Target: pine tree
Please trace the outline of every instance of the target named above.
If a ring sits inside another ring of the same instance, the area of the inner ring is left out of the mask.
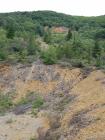
[[[11,25],[12,26],[8,26],[7,29],[7,38],[12,39],[13,39],[15,35],[15,31],[13,26]]]
[[[93,56],[94,58],[98,58],[101,54],[101,49],[97,40],[95,41],[95,45],[93,49]]]
[[[48,32],[47,30],[44,35],[44,40],[46,43],[50,43],[51,41],[51,32],[48,28]]]
[[[70,28],[68,31],[67,37],[66,35],[66,40],[69,41],[72,37],[72,33]]]

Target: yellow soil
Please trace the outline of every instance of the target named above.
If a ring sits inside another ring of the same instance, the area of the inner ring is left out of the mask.
[[[5,78],[9,76],[10,76],[12,69],[11,65],[7,64],[0,64],[0,76],[3,76]],[[1,93],[0,91],[1,94],[7,87],[7,85],[3,84],[5,83],[0,82],[0,89]]]
[[[5,77],[7,73],[8,75],[11,70],[11,66],[8,64],[0,64],[0,75],[5,75]]]
[[[52,27],[52,32],[57,33],[67,33],[68,32],[68,28],[64,27]]]
[[[29,81],[25,83],[19,80],[17,81],[16,82],[16,93],[17,93],[15,97],[15,100],[13,101],[18,101],[23,97],[24,97],[31,92],[42,93],[43,95],[49,92],[53,91],[56,86],[57,82],[50,81],[52,82],[46,83],[46,84],[40,81],[33,81],[35,80]]]
[[[15,82],[16,88],[16,95],[14,101],[16,102],[20,100],[20,99],[28,94],[30,93],[28,92],[36,91],[34,92],[39,93],[43,94],[43,95],[53,91],[61,81],[61,80],[50,81],[46,83],[42,82],[43,81],[33,80],[29,80],[25,82],[21,81],[22,80],[18,80]],[[81,69],[75,69],[71,70],[66,68],[62,68],[58,66],[56,66],[56,72],[59,73],[60,76],[62,80],[67,81],[69,81],[71,85],[71,83],[72,83],[76,84],[81,78],[82,76],[80,70]]]
[[[97,139],[98,140],[105,139],[105,105],[103,105],[105,102],[105,85],[102,84],[102,80],[101,79],[105,77],[105,74],[103,72],[99,71],[94,71],[85,79],[79,83],[72,89],[72,93],[77,95],[77,97],[76,102],[74,102],[71,108],[66,114],[63,120],[62,121],[62,127],[65,128],[63,127],[67,128],[69,123],[73,116],[74,115],[79,112],[83,110],[91,109],[92,106],[98,105],[98,108],[95,108],[86,114],[88,116],[95,119],[96,121],[88,126],[87,126],[84,128],[80,129],[79,133],[78,133],[77,137],[74,138],[74,140],[86,140],[88,138],[92,138],[92,137]],[[96,80],[99,79],[101,80]]]

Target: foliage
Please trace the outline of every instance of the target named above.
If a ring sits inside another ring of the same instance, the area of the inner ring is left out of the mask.
[[[0,51],[0,60],[6,60],[7,56],[5,52],[1,50]]]
[[[45,32],[44,36],[44,40],[46,43],[50,43],[51,41],[51,31],[49,29]]]
[[[42,97],[38,96],[37,96],[35,100],[34,100],[32,104],[33,108],[40,108],[43,104],[44,102]]]
[[[6,95],[0,94],[0,113],[3,113],[12,107],[13,105],[11,97],[8,95]]]
[[[35,40],[35,37],[34,36],[30,36],[29,40],[29,44],[27,48],[28,52],[28,55],[35,55],[38,50],[38,46]]]
[[[105,39],[105,29],[100,29],[102,30],[98,30],[95,35],[95,39]]]
[[[41,97],[37,94],[33,92],[29,93],[28,92],[27,96],[26,96],[22,98],[21,99],[16,105],[17,106],[21,105],[32,104],[32,108],[35,109],[39,108],[43,105],[44,101],[42,97]]]
[[[68,31],[67,37],[66,35],[66,39],[67,41],[71,39],[72,37],[72,33],[70,28]]]
[[[57,52],[55,47],[49,46],[50,47],[46,50],[42,52],[41,57],[42,58],[44,63],[47,64],[51,65],[49,64],[55,64],[57,61]]]
[[[11,26],[7,28],[7,38],[12,39],[13,39],[13,38],[15,34],[14,30],[12,26]]]
[[[32,62],[37,56],[42,58],[44,63],[47,64],[54,64],[58,62],[58,60],[62,60],[69,61],[72,65],[73,66],[91,66],[104,67],[105,63],[105,16],[91,17],[74,16],[62,14],[63,13],[58,13],[51,11],[37,11],[33,12],[21,12],[5,13],[1,13],[0,16],[0,61],[6,61],[4,60],[19,62],[29,62],[29,60],[32,56]],[[62,28],[60,29],[65,29],[61,27],[68,27],[68,32],[57,32],[57,33],[52,30],[55,27],[60,27]],[[43,44],[46,44],[47,48],[43,49],[41,48],[44,48]],[[43,51],[40,50],[42,49]]]
[[[39,24],[37,25],[36,25],[35,29],[35,33],[42,37],[44,34],[44,27]]]

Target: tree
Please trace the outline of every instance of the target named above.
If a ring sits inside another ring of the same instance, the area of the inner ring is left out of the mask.
[[[57,61],[57,51],[55,47],[49,46],[49,48],[47,50],[43,51],[41,56],[43,60],[44,63],[47,64],[55,64]]]
[[[36,24],[35,30],[36,34],[40,35],[38,36],[43,36],[44,34],[44,27],[39,24],[37,26]]]
[[[12,39],[14,38],[15,33],[13,28],[11,27],[10,26],[7,30],[7,38]]]
[[[50,43],[51,41],[51,31],[49,29],[45,32],[44,36],[44,40],[46,43]]]
[[[68,31],[67,37],[66,35],[66,40],[69,41],[72,37],[72,33],[70,28]]]
[[[93,57],[95,58],[96,62],[96,66],[101,66],[101,56],[102,58],[101,53],[101,48],[98,41],[96,39],[95,44],[95,45],[93,49]]]
[[[96,39],[95,44],[93,50],[93,56],[94,58],[98,58],[101,54],[101,49],[97,40]]]
[[[37,50],[38,50],[38,48],[37,44],[35,40],[35,36],[31,35],[29,39],[28,51],[28,55],[35,55]]]
[[[5,51],[7,50],[0,49],[0,60],[6,60],[8,56],[7,52]]]
[[[6,38],[13,39],[15,35],[15,22],[13,18],[9,17],[8,21],[7,22],[6,28],[7,32],[6,36],[8,37]]]
[[[97,31],[95,35],[95,39],[105,39],[105,29],[104,29]]]

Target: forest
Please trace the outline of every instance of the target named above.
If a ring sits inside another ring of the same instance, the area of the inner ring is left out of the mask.
[[[66,62],[70,65],[74,67],[90,67],[105,68],[105,15],[94,17],[90,17],[76,16],[68,15],[51,11],[36,11],[32,12],[21,12],[5,13],[1,13],[0,16],[0,62],[5,61],[12,62],[17,63],[15,62],[26,63],[30,63],[34,61],[38,58],[42,59],[43,62],[48,65],[64,62],[65,64]],[[54,28],[58,28],[59,30],[59,27],[64,28],[67,30],[65,31],[60,32],[56,32],[55,33]]]

